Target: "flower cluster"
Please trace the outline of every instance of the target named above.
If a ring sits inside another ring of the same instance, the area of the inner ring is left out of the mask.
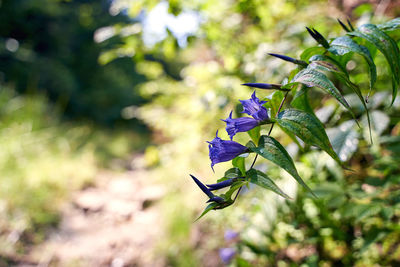
[[[213,168],[215,164],[222,162],[230,161],[240,155],[250,152],[249,148],[238,143],[232,140],[235,134],[239,132],[246,132],[262,124],[269,123],[270,119],[268,114],[268,110],[262,105],[268,101],[261,101],[256,96],[255,91],[249,100],[239,100],[243,107],[243,112],[252,117],[232,118],[232,111],[227,119],[223,120],[226,124],[226,130],[229,135],[231,140],[222,140],[218,135],[218,130],[216,133],[216,137],[211,141],[207,141],[209,144],[209,155],[211,162],[211,168],[214,170]],[[220,189],[231,186],[235,180],[239,178],[225,180],[216,184],[206,185],[202,184],[197,178],[191,175],[192,178],[199,187],[209,198],[208,202],[215,203],[221,206],[231,204],[222,198],[214,195],[211,191]]]
[[[234,135],[238,132],[246,132],[261,124],[268,122],[270,118],[269,118],[267,109],[262,105],[268,102],[266,101],[261,101],[255,96],[255,90],[250,99],[246,100],[240,100],[243,106],[243,112],[253,117],[252,118],[248,117],[244,117],[232,119],[232,111],[229,116],[226,120],[222,120],[227,123],[226,130],[232,140]]]

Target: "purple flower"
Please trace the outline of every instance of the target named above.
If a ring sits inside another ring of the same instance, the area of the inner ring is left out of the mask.
[[[254,118],[255,120],[260,121],[265,121],[269,119],[268,112],[266,108],[262,106],[264,104],[268,102],[266,101],[261,101],[256,97],[255,92],[255,90],[250,99],[246,100],[240,100],[243,106],[243,112],[241,113],[246,113]]]
[[[239,236],[238,232],[236,232],[232,230],[226,230],[224,236],[224,237],[226,241],[230,241],[235,240]]]
[[[219,255],[221,259],[225,264],[229,264],[232,259],[235,255],[236,253],[235,249],[231,248],[221,248],[219,251]]]
[[[234,135],[238,132],[246,132],[254,128],[259,125],[259,123],[256,119],[247,117],[243,117],[234,119],[232,117],[232,110],[228,118],[222,121],[226,122],[226,130],[229,135],[231,140],[232,140]]]
[[[236,142],[232,141],[223,140],[218,137],[218,132],[217,130],[216,135],[216,136],[212,141],[208,142],[209,144],[209,156],[211,160],[211,167],[214,171],[213,166],[218,163],[228,161],[233,159],[239,155],[248,152],[248,148]]]

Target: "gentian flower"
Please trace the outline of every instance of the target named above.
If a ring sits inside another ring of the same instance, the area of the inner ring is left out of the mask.
[[[243,106],[243,113],[246,113],[254,118],[244,117],[233,119],[232,116],[232,111],[228,118],[223,121],[227,124],[226,129],[232,141],[234,135],[238,132],[246,132],[265,122],[269,121],[268,110],[262,105],[268,101],[260,101],[256,96],[254,91],[251,98],[247,100],[240,100]]]
[[[226,120],[221,120],[225,122],[226,122],[227,126],[226,125],[226,130],[229,135],[231,140],[232,140],[234,135],[238,132],[247,132],[247,131],[252,129],[259,125],[259,123],[256,119],[247,117],[243,117],[234,119],[232,117],[232,110],[229,116]]]
[[[205,194],[210,198],[207,202],[215,202],[220,204],[225,202],[225,201],[222,197],[216,196],[203,184],[195,177],[192,175],[190,175],[194,181]]]
[[[243,112],[241,113],[246,113],[251,116],[258,121],[265,121],[269,119],[268,112],[266,108],[262,106],[264,104],[268,102],[266,101],[260,101],[256,96],[254,91],[250,99],[246,100],[240,100],[243,106]]]
[[[235,256],[236,252],[234,248],[221,248],[219,251],[219,255],[221,259],[224,263],[225,264],[229,264],[234,256]]]
[[[213,166],[218,163],[228,161],[233,159],[239,155],[245,153],[249,151],[248,148],[236,142],[232,141],[222,140],[222,139],[218,137],[218,132],[217,130],[216,135],[216,136],[212,141],[208,142],[209,144],[209,156],[211,160],[211,167],[214,171]]]

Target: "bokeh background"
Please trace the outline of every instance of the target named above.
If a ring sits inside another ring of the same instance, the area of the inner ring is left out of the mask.
[[[333,100],[316,93],[312,104],[321,120],[330,128],[328,133],[341,158],[350,162],[353,173],[344,172],[322,152],[314,150],[302,151],[276,129],[275,134],[295,157],[300,174],[322,198],[313,200],[283,172],[268,165],[259,164],[258,168],[268,171],[295,200],[287,201],[262,190],[250,188],[240,196],[237,205],[224,210],[210,213],[203,219],[193,222],[204,207],[205,197],[190,179],[189,172],[206,183],[221,177],[228,164],[219,164],[211,171],[206,141],[213,138],[217,129],[227,139],[221,118],[226,118],[230,110],[241,111],[237,99],[248,99],[252,91],[239,85],[245,82],[281,83],[294,66],[268,56],[269,52],[298,57],[305,48],[316,45],[304,28],[313,26],[327,38],[345,34],[335,19],[350,19],[356,25],[368,22],[380,23],[400,15],[400,5],[396,0],[368,1],[346,0],[278,0],[173,0],[169,1],[133,0],[0,0],[0,266],[225,266],[338,266],[387,266],[400,264],[400,196],[398,192],[400,148],[399,100],[391,109],[387,108],[389,82],[384,58],[376,54],[379,78],[372,101],[375,143],[370,147],[365,140],[365,132],[353,130],[352,126],[343,122],[349,117]],[[363,62],[355,60],[348,67],[355,81],[368,88],[367,68]],[[348,94],[348,100],[357,106],[357,99]],[[363,111],[358,104],[358,116],[362,121]],[[246,134],[239,135],[237,141],[246,141]],[[259,92],[259,96],[267,97],[270,92]],[[225,258],[223,251],[234,256]]]

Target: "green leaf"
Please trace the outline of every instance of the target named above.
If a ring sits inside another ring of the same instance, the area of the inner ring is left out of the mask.
[[[276,121],[280,127],[285,129],[293,133],[301,139],[307,144],[316,146],[327,152],[332,158],[342,165],[339,158],[333,149],[328,137],[321,122],[316,117],[311,114],[307,113],[303,111],[292,109],[286,109],[278,114]]]
[[[392,75],[392,85],[393,89],[392,96],[392,105],[394,101],[397,94],[397,89],[399,84],[400,72],[400,52],[395,41],[389,36],[385,32],[381,31],[378,27],[372,24],[364,24],[354,31],[347,34],[354,36],[359,37],[371,43],[384,55],[386,59],[389,64]]]
[[[367,106],[365,102],[360,89],[358,86],[351,82],[347,74],[341,71],[332,64],[328,62],[324,61],[313,61],[308,67],[318,69],[324,71],[328,71],[332,73],[341,81],[345,84],[354,92],[355,92],[358,97],[363,105],[367,115],[368,124],[368,128],[370,133],[370,139],[372,144],[371,124],[369,111]],[[359,125],[357,120],[356,122],[358,126]]]
[[[251,148],[250,149],[254,152],[269,160],[282,168],[295,178],[299,184],[300,184],[312,193],[311,189],[308,187],[299,175],[292,159],[283,146],[276,140],[272,137],[263,135],[265,136],[261,136],[259,146]]]
[[[226,171],[223,178],[227,178],[222,180],[220,179],[222,181],[227,179],[236,178],[241,176],[245,174],[242,174],[241,170],[237,167],[238,168],[231,168]],[[235,157],[234,161],[236,159]]]
[[[258,126],[248,131],[247,132],[250,137],[254,143],[258,143],[258,142],[260,135],[260,126]]]
[[[400,18],[396,18],[394,19],[389,21],[382,24],[378,24],[377,26],[381,31],[388,32],[394,31],[400,29]]]
[[[272,95],[271,94],[267,100],[268,102],[264,105],[268,108],[270,108],[270,112],[271,118],[275,118],[276,115],[280,105],[284,97],[284,93],[281,91],[275,91]]]
[[[202,218],[205,215],[210,211],[214,209],[218,206],[218,203],[212,202],[214,203],[210,203],[201,214],[195,221],[195,222]]]
[[[291,106],[292,106],[297,109],[303,110],[309,113],[313,114],[314,112],[309,102],[308,97],[308,90],[311,88],[302,84],[299,89],[294,96],[291,102]]]
[[[300,57],[301,59],[301,60],[309,62],[307,61],[314,55],[319,54],[323,54],[325,50],[325,48],[321,47],[313,47],[309,48],[306,48],[308,49],[304,50]]]
[[[232,164],[233,166],[238,168],[243,176],[244,176],[246,172],[245,163],[245,158],[241,157],[237,157],[232,160]],[[229,177],[231,178],[235,178],[240,176],[235,176],[237,177]],[[226,172],[225,175],[226,177]]]
[[[328,129],[327,133],[332,144],[334,150],[342,161],[347,161],[357,149],[359,141],[358,139],[359,133],[354,129],[355,121],[346,121],[336,128]]]
[[[366,61],[369,67],[370,79],[370,90],[374,85],[377,78],[377,73],[375,64],[369,51],[366,47],[358,44],[349,37],[347,36],[343,36],[337,38],[333,40],[328,51],[335,55],[342,56],[351,52],[357,53],[363,57]]]
[[[313,68],[308,67],[300,72],[293,78],[292,82],[296,82],[304,84],[310,87],[316,87],[320,88],[328,93],[334,97],[345,107],[352,113],[350,107],[345,99],[340,92],[325,74],[316,70]]]
[[[231,185],[231,186],[229,190],[224,194],[223,193],[224,198],[228,200],[227,202],[229,203],[232,202],[233,204],[233,200],[231,200],[232,194],[241,187],[247,183],[246,181],[238,181]]]
[[[291,199],[288,195],[283,192],[268,176],[260,171],[254,169],[250,169],[247,173],[247,176],[250,180],[250,182],[264,188],[272,191],[287,199]]]

